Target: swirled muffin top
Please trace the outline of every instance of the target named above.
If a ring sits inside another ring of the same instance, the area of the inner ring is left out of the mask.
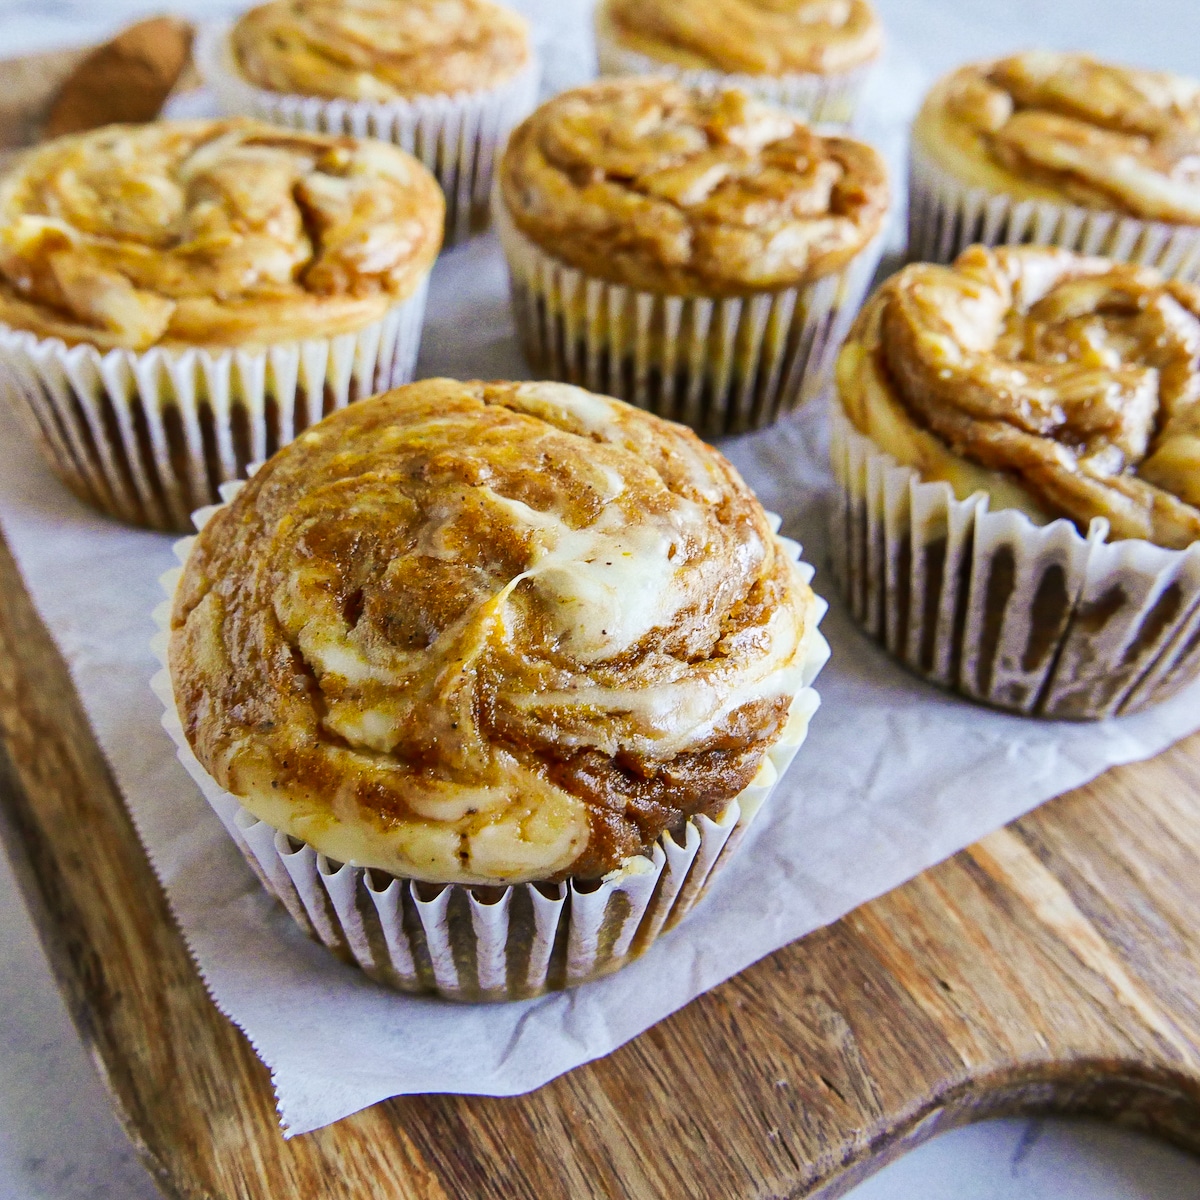
[[[1200,82],[1161,72],[1151,72],[1102,63],[1080,54],[1037,51],[961,68],[936,85],[924,103],[914,129],[915,146],[961,181],[1021,198],[1045,199],[1172,223],[1200,223]]]
[[[520,74],[532,62],[528,26],[521,16],[489,0],[272,0],[245,13],[233,27],[230,46],[239,72],[250,82],[269,91],[337,99],[384,101],[419,96],[482,90],[495,87]]]
[[[882,27],[868,0],[602,0],[597,18],[604,32],[629,49],[678,67],[755,75],[779,76],[791,73],[831,74],[849,71],[876,59],[882,44]]]
[[[717,813],[750,782],[785,727],[815,632],[813,598],[749,490],[726,461],[687,430],[620,403],[565,386],[429,380],[358,403],[322,422],[275,456],[203,530],[188,560],[174,605],[169,665],[184,729],[202,765],[256,815],[335,858],[435,882],[513,882],[601,876],[695,812]]]
[[[836,271],[863,249],[881,227],[889,198],[882,159],[869,146],[847,138],[820,136],[786,112],[731,90],[708,96],[664,80],[629,78],[606,81],[562,94],[542,106],[514,132],[501,163],[500,180],[505,207],[520,230],[546,252],[601,279],[650,291],[715,297],[791,287]]]
[[[921,264],[908,267],[882,285],[861,314],[838,363],[839,393],[848,418],[879,446],[929,479],[948,481],[961,499],[985,489],[999,507],[1018,507],[1040,522],[1067,516],[1085,532],[1092,518],[1105,517],[1117,538],[1143,538],[1174,549],[1200,540],[1200,287],[1164,280],[1150,269],[1044,248],[1009,248],[992,251],[973,246],[951,268]]]
[[[0,180],[0,322],[73,343],[143,350],[158,344],[227,346],[274,343],[362,328],[415,290],[436,257],[442,238],[444,199],[432,175],[412,156],[379,141],[291,132],[247,120],[170,122],[106,128],[56,140],[25,153]]]

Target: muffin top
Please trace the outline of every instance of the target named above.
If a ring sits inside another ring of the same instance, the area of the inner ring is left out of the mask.
[[[843,405],[852,422],[877,444],[930,479],[947,479],[962,498],[982,486],[1004,507],[1021,507],[1037,519],[1071,518],[1083,532],[1095,517],[1106,517],[1116,538],[1143,538],[1174,549],[1200,541],[1200,288],[1163,279],[1151,269],[1080,256],[1056,248],[971,248],[951,266],[911,265],[884,283],[860,315],[839,363],[838,380]]]
[[[525,19],[490,0],[272,0],[243,14],[231,33],[231,48],[240,72],[249,82],[270,91],[338,99],[389,101],[400,98],[490,89],[516,76],[532,62],[529,32]]]
[[[1167,222],[1200,224],[1200,83],[1182,77],[1101,63],[1081,54],[1036,51],[961,68],[937,84],[927,97],[914,128],[914,140],[924,153],[964,182],[1023,198],[1045,199]]]
[[[357,329],[381,317],[388,306],[411,295],[433,262],[441,242],[445,200],[431,174],[411,156],[379,141],[292,132],[245,120],[169,122],[105,128],[56,140],[27,152],[0,180],[0,322],[74,344],[144,350],[157,344],[231,346],[279,342]]]
[[[563,385],[426,381],[357,403],[322,422],[276,455],[204,529],[191,552],[174,604],[169,663],[182,724],[201,764],[256,815],[336,858],[434,882],[514,882],[602,876],[695,813],[717,813],[750,782],[786,725],[815,627],[812,593],[773,534],[759,503],[724,458],[683,428],[620,403]]]
[[[615,283],[661,293],[720,297],[795,286],[838,270],[863,249],[881,227],[888,201],[886,171],[874,149],[851,139],[819,136],[784,110],[755,101],[735,89],[708,96],[661,79],[627,78],[605,81],[562,94],[542,106],[514,132],[501,163],[500,180],[505,205],[519,229],[546,252],[590,274]]]
[[[883,30],[868,0],[602,0],[599,16],[602,28],[624,46],[660,61],[691,69],[708,69],[731,73],[777,76],[795,72],[824,74],[849,71],[874,59],[881,49]]]

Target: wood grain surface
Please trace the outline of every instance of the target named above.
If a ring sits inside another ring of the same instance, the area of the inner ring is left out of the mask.
[[[3,833],[69,1004],[131,1137],[168,1195],[254,1200],[285,1196],[438,1198],[765,1197],[833,1195],[939,1129],[998,1113],[1085,1112],[1110,1117],[1200,1149],[1200,737],[1150,763],[1124,769],[1053,803],[845,919],[769,957],[609,1056],[522,1098],[416,1097],[393,1101],[286,1144],[278,1129],[268,1075],[240,1034],[213,1007],[188,957],[56,650],[34,612],[7,550],[0,545],[0,789]]]
[[[77,1025],[145,1162],[168,1196],[239,1200],[388,1197],[396,1200],[782,1197],[835,1196],[901,1152],[949,1126],[996,1114],[1066,1112],[1102,1115],[1200,1151],[1200,739],[1192,738],[1153,762],[1119,770],[1043,808],[841,921],[772,955],[608,1057],[515,1100],[432,1095],[389,1101],[322,1131],[285,1142],[280,1135],[267,1073],[238,1031],[215,1009],[193,967],[59,657],[0,542],[0,828]]]

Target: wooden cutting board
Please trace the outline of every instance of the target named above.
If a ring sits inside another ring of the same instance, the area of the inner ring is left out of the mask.
[[[280,1136],[268,1074],[240,1033],[215,1009],[198,977],[57,653],[0,541],[0,827],[68,1004],[131,1139],[166,1194],[190,1199],[554,1200],[834,1196],[916,1144],[951,1126],[999,1114],[1083,1113],[1108,1117],[1200,1152],[1200,735],[1147,764],[1117,770],[1043,808],[833,925],[765,959],[611,1055],[516,1100],[429,1095],[389,1101],[324,1130],[286,1142]],[[0,125],[13,145],[78,55],[0,65]]]

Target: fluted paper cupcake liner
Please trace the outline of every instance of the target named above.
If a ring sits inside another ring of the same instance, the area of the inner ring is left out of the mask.
[[[452,246],[485,229],[489,221],[491,188],[496,162],[511,129],[534,110],[540,75],[536,60],[511,79],[489,89],[382,101],[337,100],[273,92],[253,85],[239,74],[230,43],[230,27],[216,25],[203,28],[197,40],[196,60],[207,84],[212,88],[223,111],[230,115],[249,115],[281,126],[313,132],[376,138],[397,145],[419,159],[435,175],[446,196],[446,246]]]
[[[948,263],[974,243],[990,246],[1031,244],[1060,247],[1074,252],[1152,267],[1171,277],[1187,280],[1200,279],[1200,227],[1149,221],[1122,214],[1045,200],[1021,199],[963,183],[935,163],[914,142],[910,158],[909,225],[909,260]]]
[[[427,287],[424,280],[414,295],[389,310],[382,319],[354,332],[257,349],[153,348],[145,352],[74,345],[0,325],[0,390],[25,418],[55,473],[85,502],[132,524],[179,532],[191,528],[190,513],[217,500],[219,484],[244,476],[247,464],[264,459],[311,424],[348,403],[411,380],[419,348]]]
[[[835,402],[832,420],[832,463],[837,486],[832,515],[833,565],[838,585],[856,621],[904,665],[933,682],[990,705],[1031,716],[1083,720],[1133,713],[1166,699],[1200,675],[1200,542],[1185,550],[1168,550],[1143,540],[1108,541],[1108,521],[1094,519],[1085,537],[1066,519],[1040,527],[1018,510],[991,511],[984,492],[959,501],[948,484],[925,482],[858,432]]]
[[[204,770],[191,750],[179,718],[166,666],[171,600],[154,611],[159,631],[151,646],[163,666],[152,685],[164,708],[163,724],[174,741],[180,759],[263,884],[305,932],[380,983],[404,992],[424,992],[459,1001],[494,1001],[527,998],[602,977],[634,959],[688,914],[768,799],[802,743],[819,700],[811,685],[830,654],[818,629],[812,632],[800,693],[794,699],[786,731],[768,753],[754,780],[715,819],[702,815],[688,820],[678,835],[664,833],[647,856],[634,857],[601,880],[488,887],[429,884],[330,860],[310,846],[258,820]],[[162,576],[163,591],[172,598],[183,571],[177,568]],[[194,538],[177,543],[176,556],[185,563]],[[799,562],[800,546],[781,537],[787,552]],[[196,514],[200,528],[217,509]],[[240,484],[223,488],[227,502]],[[817,622],[827,606],[818,599]],[[800,563],[806,581],[813,568]]]
[[[569,266],[543,251],[517,229],[501,200],[496,201],[496,222],[507,259],[516,324],[529,363],[539,375],[617,397],[663,417],[686,424],[709,439],[765,427],[825,389],[829,383],[836,352],[864,298],[878,264],[882,243],[878,237],[844,269],[806,285],[744,298],[711,299],[658,294],[606,282]]]
[[[602,12],[598,7],[596,21],[596,42],[601,74],[612,76],[664,76],[706,94],[729,88],[737,88],[758,99],[778,105],[813,124],[852,127],[863,90],[871,69],[870,64],[845,72],[825,74],[797,72],[776,76],[722,72],[717,70],[682,67],[625,47],[614,37]]]

